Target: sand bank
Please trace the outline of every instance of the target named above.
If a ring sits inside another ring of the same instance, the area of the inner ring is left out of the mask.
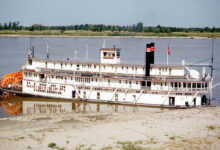
[[[164,149],[211,149],[215,150],[220,149],[220,107],[207,107],[205,108],[199,108],[183,110],[171,110],[155,108],[147,108],[144,110],[139,111],[138,109],[133,112],[103,113],[81,113],[51,114],[45,114],[7,118],[0,119],[0,149],[18,150],[31,149],[53,149],[63,149],[67,150],[76,149],[109,149],[124,149],[129,148]]]

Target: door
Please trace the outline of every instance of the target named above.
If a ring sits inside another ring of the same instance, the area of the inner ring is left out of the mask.
[[[169,105],[174,106],[175,104],[175,97],[169,97]]]
[[[100,93],[98,91],[97,96],[97,100],[101,99],[100,98]]]
[[[72,91],[72,98],[76,98],[76,91]]]

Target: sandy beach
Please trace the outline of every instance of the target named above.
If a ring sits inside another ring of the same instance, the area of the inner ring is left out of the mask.
[[[206,149],[216,150],[220,149],[220,107],[207,107],[205,108],[198,108],[182,110],[171,110],[155,108],[147,108],[141,111],[137,110],[133,112],[101,113],[77,113],[55,114],[43,114],[5,118],[0,119],[0,149],[8,150],[41,149],[62,149],[66,150],[79,149],[103,149],[107,150],[114,149],[182,149]]]

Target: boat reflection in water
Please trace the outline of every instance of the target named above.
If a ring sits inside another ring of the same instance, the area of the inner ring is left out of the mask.
[[[0,107],[4,112],[6,115],[18,115],[22,113],[22,102],[18,102],[14,101],[16,102],[10,101],[0,101]]]
[[[101,112],[127,112],[125,111],[133,112],[138,111],[145,108],[143,107],[128,106],[113,104],[91,103],[79,101],[69,101],[65,100],[49,99],[42,98],[24,97],[11,97],[10,100],[1,100],[0,102],[0,106],[4,113],[8,115],[20,115],[45,114],[56,113],[54,114],[71,113],[80,113]]]

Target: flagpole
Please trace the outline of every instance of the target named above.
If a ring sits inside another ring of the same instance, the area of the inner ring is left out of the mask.
[[[168,65],[168,54],[169,44],[168,47],[166,54],[167,52],[167,67]]]
[[[47,41],[47,59],[49,59],[49,45]]]

